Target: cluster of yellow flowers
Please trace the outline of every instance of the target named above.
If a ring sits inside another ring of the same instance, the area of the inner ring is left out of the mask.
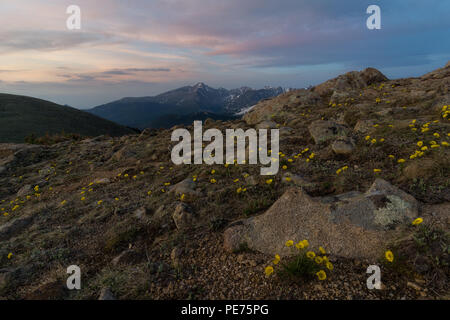
[[[318,271],[316,275],[320,281],[327,279],[327,274],[324,269],[326,268],[331,272],[334,268],[333,264],[331,263],[326,255],[326,250],[320,246],[319,249],[319,253],[316,254],[314,251],[307,251],[305,254],[307,258],[313,261],[318,265],[323,265],[325,268]],[[295,244],[293,240],[286,241],[285,246],[291,248],[295,247],[298,251],[307,249],[309,246],[309,242],[305,239]],[[277,254],[276,254],[272,263],[273,265],[270,265],[265,268],[265,272],[266,276],[270,276],[274,271],[274,265],[278,265],[282,258]]]
[[[450,107],[448,105],[444,105],[442,108],[441,112],[442,118],[447,119],[449,118],[450,112]]]
[[[386,140],[383,138],[382,138],[377,141],[377,139],[376,138],[372,138],[372,140],[370,135],[367,136],[365,138],[366,141],[370,140],[370,144],[372,144],[372,145],[377,143],[378,142],[382,143],[383,142]]]
[[[347,166],[343,166],[345,167],[339,168],[336,172],[337,176],[338,175],[342,172],[346,171],[349,167]]]
[[[240,187],[236,190],[237,194],[239,194],[247,191],[247,188],[244,188]]]
[[[22,205],[26,203],[26,200],[29,200],[33,197],[30,195],[26,195],[24,199],[18,198],[14,199],[16,200],[11,200],[9,203],[10,208],[9,209],[11,213],[20,209]],[[37,185],[32,189],[36,192],[34,194],[37,199],[39,199],[41,195],[41,193],[39,193],[40,189],[41,188]],[[9,212],[4,208],[6,207],[1,207],[0,210],[1,214],[5,217],[9,216]],[[2,204],[6,202],[7,201],[3,199],[1,202]],[[49,187],[49,191],[51,191],[54,189],[51,187]]]

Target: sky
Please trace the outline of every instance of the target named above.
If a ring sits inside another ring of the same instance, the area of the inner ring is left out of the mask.
[[[0,92],[32,96],[83,109],[89,108],[125,97],[155,95],[181,86],[204,82],[213,87],[235,88],[245,86],[260,88],[267,85],[300,88],[317,84],[348,71],[374,67],[390,78],[418,76],[445,65],[450,59],[450,0],[341,0],[68,0],[0,0]],[[381,30],[370,30],[366,27],[367,7],[374,4],[381,8]],[[70,15],[65,12],[70,5],[77,5],[81,10],[81,30],[68,30],[66,22]]]

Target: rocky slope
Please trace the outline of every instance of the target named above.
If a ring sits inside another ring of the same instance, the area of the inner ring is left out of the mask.
[[[390,80],[374,69],[348,73],[311,89],[292,91],[260,103],[242,119],[228,122],[205,120],[205,128],[280,128],[280,172],[274,177],[259,176],[259,167],[243,164],[204,166],[185,165],[175,166],[170,162],[171,130],[145,130],[142,134],[113,138],[101,137],[46,146],[0,144],[0,296],[9,299],[31,298],[90,299],[113,297],[121,299],[421,299],[448,299],[449,198],[450,86],[450,63],[447,66],[418,78]],[[310,248],[316,252],[323,245],[334,268],[325,281],[289,279],[278,273],[266,278],[264,272],[276,253],[288,260],[289,252],[284,245],[287,240],[299,241],[309,239]],[[66,267],[77,264],[82,270],[82,289],[76,292],[65,289]],[[382,268],[382,290],[368,290],[366,268],[374,263]],[[393,263],[387,262],[383,255],[389,248],[396,258]],[[418,227],[411,224],[418,216],[424,219]]]

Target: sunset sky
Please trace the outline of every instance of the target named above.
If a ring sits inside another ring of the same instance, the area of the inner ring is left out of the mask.
[[[450,0],[349,1],[323,0],[73,0],[0,0],[0,92],[29,95],[80,108],[88,108],[124,97],[153,95],[182,86],[203,82],[214,87],[236,88],[241,86],[262,87],[267,85],[299,88],[318,83],[350,70],[359,70],[369,66],[378,68],[390,78],[417,76],[442,66],[450,59]],[[382,12],[382,30],[368,30],[366,26],[366,8],[371,4],[380,5]],[[82,13],[82,30],[68,30],[66,8],[71,4],[79,5]]]

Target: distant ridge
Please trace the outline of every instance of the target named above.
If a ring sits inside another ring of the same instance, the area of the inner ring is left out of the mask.
[[[66,106],[59,105],[51,102],[31,97],[7,94],[0,93],[0,143],[11,142],[23,142],[27,136],[34,135],[37,137],[47,134],[59,134],[63,132],[85,136],[95,136],[102,135],[119,136],[136,132],[129,128],[125,127],[86,112],[82,111]]]

